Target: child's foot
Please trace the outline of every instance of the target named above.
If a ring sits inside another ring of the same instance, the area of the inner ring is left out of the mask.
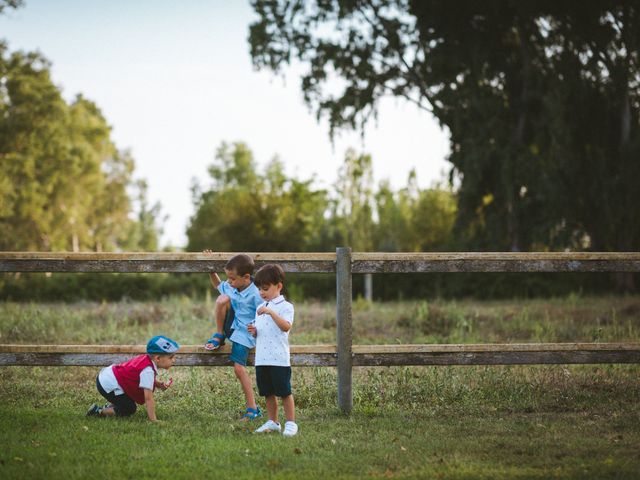
[[[260,427],[253,432],[256,433],[267,433],[276,432],[280,433],[281,432],[281,428],[280,424],[272,420],[269,420],[266,422]]]
[[[256,409],[251,408],[247,408],[245,413],[241,418],[241,420],[246,421],[251,421],[256,419],[260,417],[262,417],[262,413],[259,407],[254,408]]]
[[[205,349],[211,351],[216,350],[222,346],[225,342],[226,336],[223,334],[216,332],[208,339],[204,346]]]
[[[298,431],[298,427],[296,423],[292,421],[288,421],[285,423],[285,427],[283,432],[283,436],[290,437],[291,437],[296,435]]]
[[[92,404],[86,414],[88,416],[99,416],[101,412],[102,409],[96,404]]]

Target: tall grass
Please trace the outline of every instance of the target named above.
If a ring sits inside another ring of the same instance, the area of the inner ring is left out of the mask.
[[[353,315],[354,342],[366,344],[381,343],[497,343],[518,342],[608,342],[640,340],[640,296],[584,297],[577,301],[574,296],[569,298],[517,301],[411,301],[382,303],[354,302]],[[210,299],[199,301],[184,297],[172,297],[158,302],[83,302],[72,304],[0,303],[0,341],[4,343],[144,343],[145,339],[160,332],[174,336],[185,344],[204,342],[213,328],[212,303]],[[296,311],[295,324],[291,334],[291,342],[299,344],[335,343],[335,305],[329,302],[303,302],[295,304]]]

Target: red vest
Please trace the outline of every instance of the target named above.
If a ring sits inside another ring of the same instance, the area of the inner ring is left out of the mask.
[[[115,365],[112,368],[115,378],[125,393],[129,397],[139,404],[144,404],[145,402],[143,389],[139,387],[140,377],[140,373],[147,367],[151,366],[154,370],[154,381],[156,372],[149,354],[145,354],[136,357],[127,362]],[[155,390],[155,381],[153,389]]]

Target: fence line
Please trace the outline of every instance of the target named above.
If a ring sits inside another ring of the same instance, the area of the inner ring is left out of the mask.
[[[640,343],[601,344],[597,343],[472,345],[352,345],[352,274],[373,273],[493,272],[640,272],[640,252],[561,252],[539,253],[473,252],[413,253],[351,252],[351,248],[341,247],[334,253],[280,253],[258,252],[250,253],[258,267],[266,263],[280,263],[286,272],[336,273],[336,345],[291,346],[292,364],[298,366],[336,366],[338,378],[338,405],[343,412],[349,413],[352,407],[352,366],[429,365],[472,365],[640,363]],[[236,253],[220,252],[208,255],[200,253],[70,253],[0,252],[0,272],[43,272],[202,273],[222,270],[227,260]],[[0,365],[101,365],[124,360],[132,354],[143,352],[145,346],[110,346],[0,345]],[[206,366],[229,365],[225,350],[205,354],[199,346],[185,346],[178,355],[177,365]]]
[[[351,256],[351,273],[367,273],[506,272],[640,272],[640,252],[561,252],[539,253],[474,252],[418,253],[353,252]],[[190,273],[221,271],[233,252],[221,252],[208,255],[200,253],[62,253],[32,252],[0,252],[0,272],[53,272]],[[336,273],[337,254],[329,252],[317,253],[286,253],[250,252],[258,267],[266,263],[280,263],[286,272]]]

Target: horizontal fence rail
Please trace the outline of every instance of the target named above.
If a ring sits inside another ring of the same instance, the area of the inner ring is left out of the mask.
[[[577,364],[636,363],[640,363],[640,343],[567,343],[561,344],[546,343],[542,344],[445,344],[409,345],[352,345],[352,366],[467,365]],[[0,345],[0,366],[102,366],[125,361],[132,357],[145,352],[145,345]],[[291,366],[337,366],[337,347],[333,345],[295,345],[291,347]],[[201,345],[187,345],[181,347],[176,359],[175,366],[218,366],[231,365],[228,356],[230,348],[227,344],[214,352],[205,352]],[[248,364],[253,365],[254,356],[251,352]]]
[[[640,253],[593,252],[511,253],[502,252],[394,253],[351,253],[351,272],[358,274],[369,273],[524,272],[640,272]],[[199,253],[66,253],[0,252],[0,272],[70,272],[175,273],[222,272],[226,261],[236,253],[221,252],[210,255]],[[249,254],[254,258],[257,267],[267,263],[279,263],[286,272],[336,273],[336,253],[282,253],[254,252]]]
[[[640,272],[640,252],[626,253],[600,252],[596,253],[576,252],[526,253],[489,252],[431,253],[356,253],[352,254],[353,264],[352,273],[421,273],[500,272]]]
[[[131,273],[189,273],[222,272],[227,261],[237,253],[220,252],[207,255],[200,253],[66,253],[0,252],[0,272],[42,272]],[[289,253],[249,253],[255,261],[257,268],[266,263],[278,263],[288,272],[328,273],[335,272],[335,253],[309,253],[305,254]]]

